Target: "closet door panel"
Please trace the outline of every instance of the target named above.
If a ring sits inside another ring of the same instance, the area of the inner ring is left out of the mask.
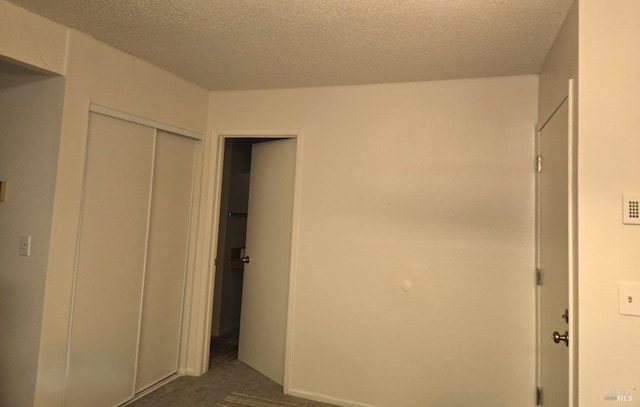
[[[136,393],[177,372],[185,276],[187,264],[195,144],[194,140],[158,130],[156,145],[147,263],[146,267],[136,383]]]
[[[66,407],[115,406],[131,398],[134,392],[134,386],[143,277],[147,238],[154,144],[154,129],[101,115],[91,113],[82,217],[75,284],[67,384],[65,402]]]

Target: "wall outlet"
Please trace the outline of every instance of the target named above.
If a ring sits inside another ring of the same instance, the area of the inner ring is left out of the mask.
[[[640,316],[640,284],[632,282],[619,282],[619,313],[625,315]]]
[[[640,225],[640,195],[623,195],[623,224],[636,225]]]

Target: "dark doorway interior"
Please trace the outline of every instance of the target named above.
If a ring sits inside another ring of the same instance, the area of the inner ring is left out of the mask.
[[[239,335],[242,297],[244,263],[240,260],[244,255],[248,215],[247,211],[248,207],[252,144],[273,140],[261,138],[225,138],[223,170],[220,207],[214,295],[212,318],[212,327],[211,358],[220,361],[234,362],[237,357],[237,347]]]

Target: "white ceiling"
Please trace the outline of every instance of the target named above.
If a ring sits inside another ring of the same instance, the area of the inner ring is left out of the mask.
[[[416,81],[529,74],[537,73],[573,0],[9,0],[17,5],[89,34],[102,41],[157,65],[211,90],[273,88]]]

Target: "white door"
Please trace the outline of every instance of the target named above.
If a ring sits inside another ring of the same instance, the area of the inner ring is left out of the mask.
[[[177,372],[184,296],[185,277],[187,265],[194,161],[195,157],[195,140],[158,130],[156,135],[153,178],[146,261],[144,279],[135,391],[137,393],[171,375]]]
[[[89,137],[85,176],[84,197],[73,305],[65,403],[66,407],[111,406],[120,404],[133,397],[144,267],[146,251],[153,163],[154,129],[140,125],[92,113],[90,117]]]
[[[539,299],[538,326],[539,342],[539,385],[542,396],[542,404],[546,407],[569,407],[569,361],[571,338],[564,340],[569,331],[568,315],[569,303],[569,260],[570,252],[569,241],[571,224],[570,219],[570,176],[571,172],[569,157],[569,104],[566,99],[539,133],[538,150],[541,160],[541,170],[538,175],[538,265],[541,275],[538,291]]]
[[[247,226],[246,254],[249,258],[249,262],[245,264],[242,300],[239,347],[239,359],[281,385],[283,385],[285,344],[289,283],[296,146],[295,138],[254,144],[252,152]]]
[[[185,274],[187,263],[193,176],[195,140],[138,124],[91,112],[90,119],[82,215],[73,301],[65,397],[65,407],[106,406],[119,405],[133,398],[134,394],[177,372]]]

